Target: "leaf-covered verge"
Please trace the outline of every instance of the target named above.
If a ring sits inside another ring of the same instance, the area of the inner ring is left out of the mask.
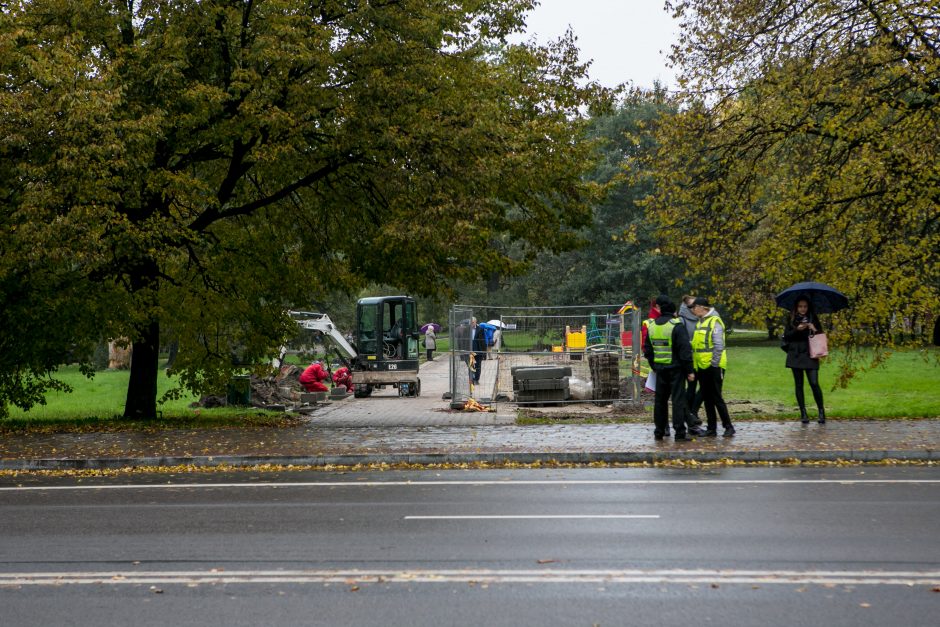
[[[128,431],[155,434],[165,430],[210,430],[234,428],[243,429],[279,429],[303,426],[304,420],[296,414],[278,413],[229,408],[220,408],[208,410],[199,410],[182,415],[159,415],[156,419],[140,420],[128,420],[119,415],[64,418],[54,417],[13,417],[0,421],[0,434],[39,433],[66,433],[121,432]]]
[[[0,470],[0,477],[28,479],[35,478],[75,478],[118,477],[140,474],[179,475],[201,473],[270,473],[276,475],[311,471],[335,473],[384,472],[390,471],[535,469],[544,468],[670,468],[703,469],[734,466],[771,467],[803,466],[808,467],[899,466],[936,466],[938,462],[911,460],[887,459],[877,461],[843,460],[833,460],[805,461],[797,459],[760,462],[746,462],[727,458],[713,461],[681,460],[664,460],[653,463],[646,462],[628,463],[605,462],[573,463],[556,461],[547,456],[546,459],[529,463],[507,462],[502,463],[484,462],[441,464],[382,463],[346,465],[285,465],[267,464],[244,466],[222,465],[208,466],[186,465],[164,466],[132,466],[114,469],[24,470]]]

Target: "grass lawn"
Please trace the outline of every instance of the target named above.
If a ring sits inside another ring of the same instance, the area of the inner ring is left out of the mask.
[[[827,415],[838,417],[894,418],[899,417],[940,417],[940,366],[938,360],[940,349],[933,348],[926,351],[904,351],[893,354],[883,367],[857,374],[846,389],[832,389],[838,375],[839,355],[838,350],[824,361],[820,370],[820,379]],[[766,406],[783,415],[798,416],[791,371],[785,367],[786,355],[773,342],[737,342],[731,338],[728,353],[728,369],[724,386],[724,397],[728,402],[747,400],[757,407]],[[803,382],[808,409],[814,414],[815,404],[808,383]]]
[[[46,405],[36,405],[28,413],[16,407],[9,407],[10,418],[0,421],[0,432],[15,430],[67,430],[136,429],[170,427],[209,427],[278,425],[295,423],[296,419],[250,408],[217,408],[209,409],[188,407],[197,398],[189,393],[179,400],[169,401],[157,407],[161,415],[158,420],[140,421],[127,421],[122,419],[129,376],[129,371],[100,371],[90,380],[83,376],[76,366],[64,366],[55,376],[74,387],[74,393],[53,392],[48,396]],[[158,381],[158,398],[174,384],[161,369]]]
[[[57,377],[73,386],[75,392],[68,394],[55,392],[49,395],[46,406],[37,406],[28,412],[10,406],[10,418],[0,421],[0,432],[15,429],[47,429],[59,425],[74,429],[133,428],[166,426],[185,427],[289,423],[293,420],[262,411],[244,408],[196,409],[188,407],[196,398],[190,395],[157,407],[162,413],[162,420],[137,423],[120,420],[124,405],[128,376],[128,371],[101,371],[91,381],[82,376],[74,365],[61,368]],[[823,364],[820,375],[828,416],[845,418],[940,418],[940,349],[932,348],[925,351],[903,351],[895,353],[883,367],[856,375],[847,389],[832,389],[837,376],[838,352]],[[790,370],[785,368],[785,354],[773,343],[754,337],[732,336],[729,340],[729,366],[724,387],[725,397],[736,418],[790,418],[798,415]],[[172,387],[172,381],[161,371],[158,383],[158,396]],[[450,342],[440,337],[436,356],[447,352]],[[816,408],[807,384],[805,390],[808,407],[813,414]]]

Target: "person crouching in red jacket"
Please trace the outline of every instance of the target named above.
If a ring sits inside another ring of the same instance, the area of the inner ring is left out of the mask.
[[[343,366],[333,373],[332,379],[335,386],[345,386],[347,393],[353,392],[352,376],[349,368]]]
[[[320,362],[314,362],[308,366],[300,376],[298,380],[305,389],[309,392],[325,392],[329,390],[322,382],[329,379],[329,374],[325,371]]]

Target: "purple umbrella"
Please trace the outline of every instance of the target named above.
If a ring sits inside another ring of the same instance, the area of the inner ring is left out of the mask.
[[[428,328],[433,328],[435,334],[441,330],[441,325],[433,322],[430,322],[425,324],[420,327],[420,331],[423,333],[427,332]]]

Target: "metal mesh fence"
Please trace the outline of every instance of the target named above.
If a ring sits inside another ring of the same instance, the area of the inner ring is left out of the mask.
[[[640,311],[628,304],[621,306],[613,305],[537,308],[454,306],[449,317],[451,344],[450,367],[452,403],[456,406],[471,398],[484,403],[552,404],[557,403],[590,402],[601,404],[638,401],[641,388],[639,376],[640,358]]]

